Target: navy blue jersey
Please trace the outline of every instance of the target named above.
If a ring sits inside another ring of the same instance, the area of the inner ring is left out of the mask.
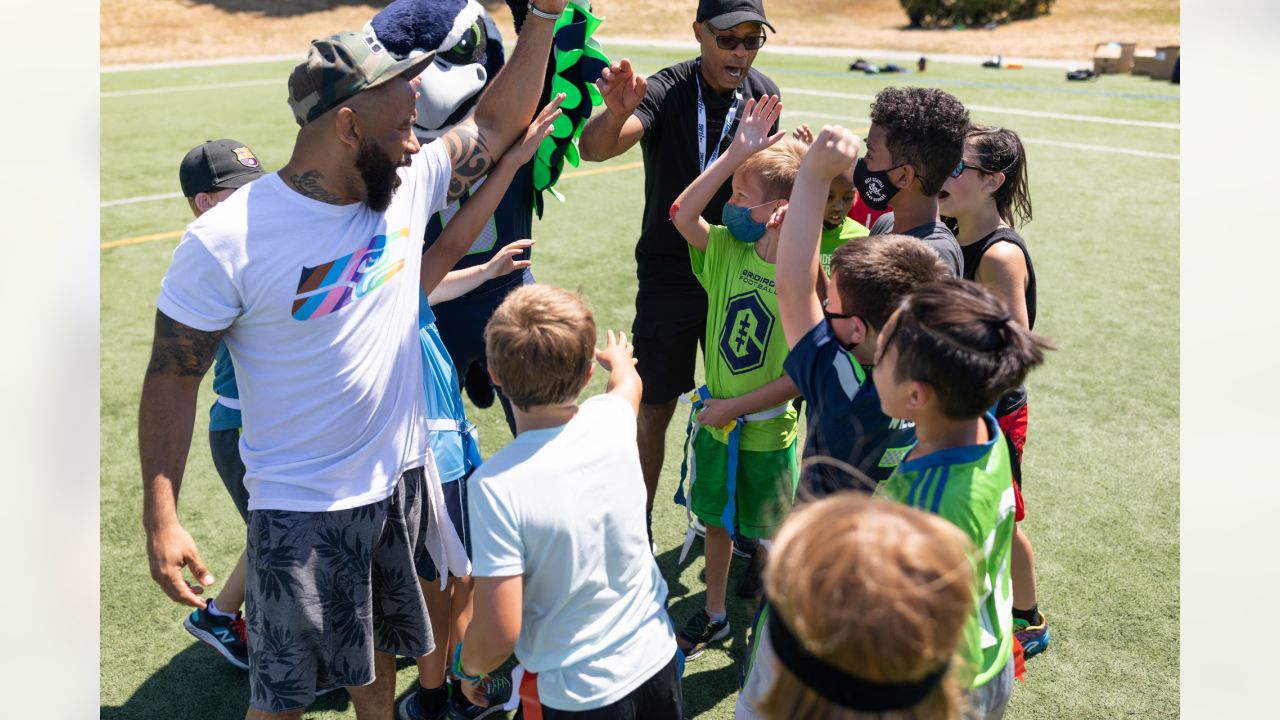
[[[796,384],[805,399],[807,433],[798,498],[822,497],[839,490],[856,489],[872,492],[876,484],[888,478],[915,442],[915,427],[908,421],[893,419],[884,414],[868,367],[864,368],[839,342],[827,321],[823,319],[791,349],[783,368]],[[846,466],[851,466],[867,477],[852,474]],[[814,459],[829,458],[835,462]]]
[[[484,264],[493,258],[496,253],[511,242],[531,237],[534,192],[532,186],[532,164],[526,164],[517,171],[497,208],[466,254],[452,269],[457,270]],[[479,182],[463,198],[450,204],[430,218],[424,240],[424,251],[434,243],[450,219],[479,187]],[[462,297],[470,297],[484,294],[502,287],[511,287],[534,282],[529,268],[525,268],[485,282]],[[450,314],[447,302],[435,307],[436,316],[446,316]],[[526,250],[516,259],[529,259],[530,250]]]

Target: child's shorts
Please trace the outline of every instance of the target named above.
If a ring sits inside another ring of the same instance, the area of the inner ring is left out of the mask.
[[[1021,467],[1026,436],[1028,416],[1028,405],[1024,403],[1008,414],[996,418],[1001,431],[1005,436],[1010,456],[1014,485],[1016,506],[1015,521],[1020,523],[1025,517],[1025,507],[1021,491],[1022,479]]]
[[[735,498],[738,529],[743,536],[753,538],[772,537],[793,505],[799,472],[794,442],[787,448],[769,451],[739,450]],[[727,472],[728,446],[715,439],[707,429],[702,428],[694,439],[693,446],[696,475],[690,498],[692,512],[708,525],[723,527],[721,516],[727,503]]]
[[[467,489],[470,476],[474,472],[474,468],[463,477],[442,483],[442,493],[445,501],[446,511],[454,531],[463,544],[468,558],[472,558],[472,547],[469,529],[469,514]],[[417,574],[421,579],[432,582],[439,580],[439,572],[426,547],[426,522],[420,525],[420,540],[415,556],[415,565]],[[450,577],[458,577],[451,570]]]

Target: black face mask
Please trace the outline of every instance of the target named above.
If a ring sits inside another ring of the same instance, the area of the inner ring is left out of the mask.
[[[856,314],[837,314],[828,312],[825,300],[822,304],[822,311],[832,337],[844,350],[851,352],[858,346],[859,342],[845,343],[840,342],[832,321],[835,319],[849,319],[856,318],[861,321],[865,327],[870,328],[864,317]]]
[[[881,171],[871,171],[867,168],[865,157],[858,159],[855,168],[854,179],[855,185],[864,203],[870,208],[878,211],[885,210],[899,190],[888,177],[888,173],[906,164],[906,163]]]

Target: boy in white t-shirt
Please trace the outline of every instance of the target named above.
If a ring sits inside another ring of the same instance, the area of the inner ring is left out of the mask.
[[[453,667],[471,701],[483,706],[487,677],[514,652],[525,670],[518,686],[526,717],[562,718],[589,710],[593,718],[681,719],[682,706],[675,636],[665,608],[667,589],[647,543],[644,485],[636,442],[636,419],[642,387],[627,337],[609,332],[606,348],[597,352],[595,318],[579,295],[544,285],[527,285],[512,292],[492,316],[484,332],[491,379],[512,400],[518,436],[481,466],[470,479],[475,613],[464,640],[455,650]],[[606,393],[576,404],[592,375],[595,361],[611,373]]]

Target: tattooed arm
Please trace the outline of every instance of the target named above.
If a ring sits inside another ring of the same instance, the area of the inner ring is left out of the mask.
[[[472,118],[458,125],[439,139],[444,142],[453,170],[448,196],[451,201],[462,197],[471,185],[486,174],[531,121],[540,98],[550,51],[553,22],[529,13],[520,33],[515,51],[480,99]],[[557,14],[564,10],[567,0],[536,0],[533,4],[543,12]]]
[[[152,577],[174,601],[202,608],[206,603],[198,597],[206,586],[213,583],[213,577],[201,559],[194,540],[178,521],[176,505],[192,434],[199,384],[215,357],[223,332],[203,332],[182,324],[157,311],[151,357],[144,381],[139,414],[139,446],[144,487],[143,523],[147,536],[147,548]],[[190,586],[181,575],[185,565],[200,584]]]

